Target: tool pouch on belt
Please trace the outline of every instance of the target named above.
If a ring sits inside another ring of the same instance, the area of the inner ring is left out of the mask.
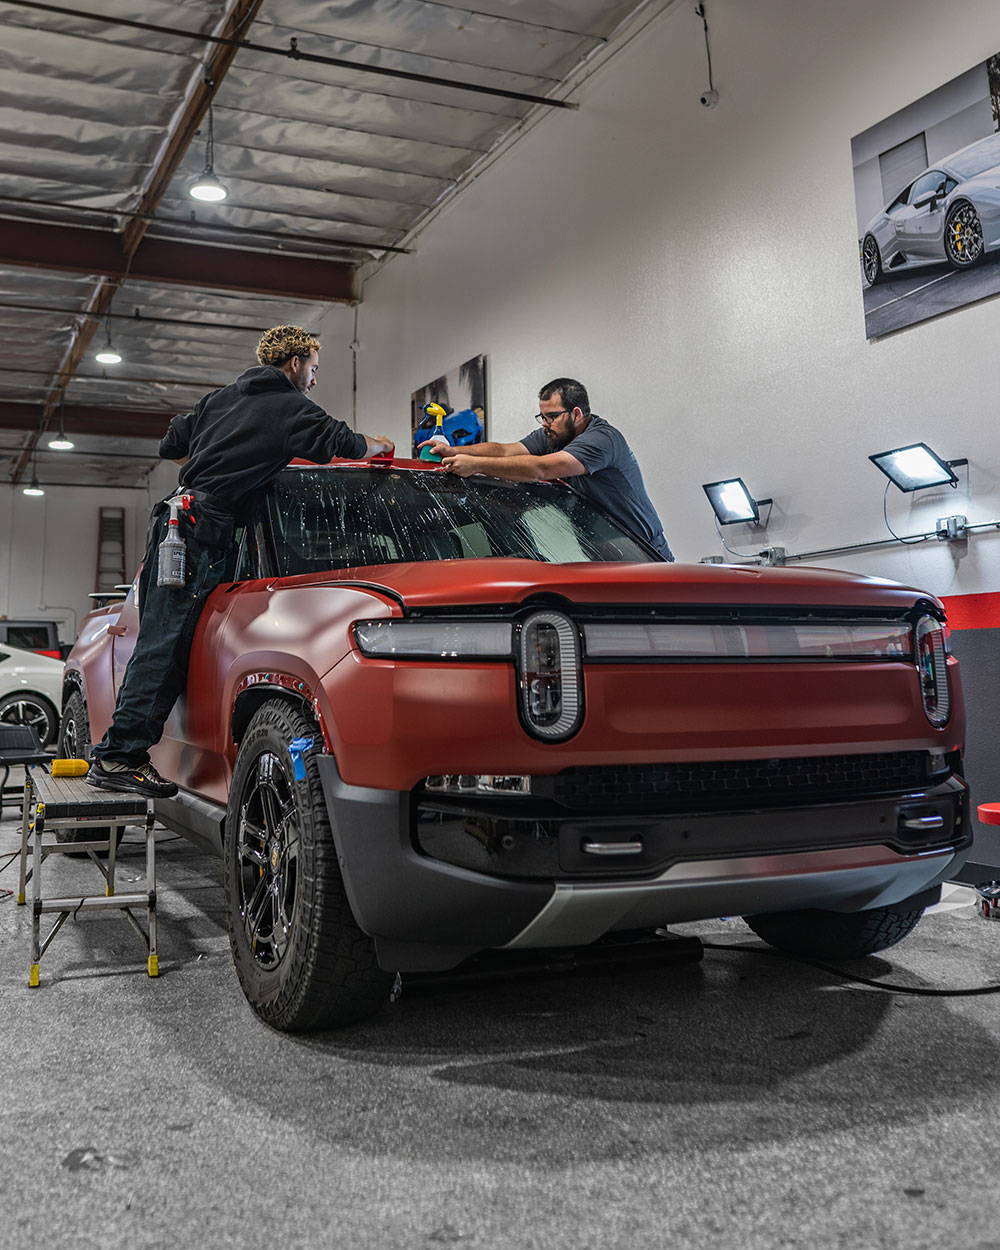
[[[232,512],[219,501],[204,492],[190,491],[192,498],[191,507],[182,511],[180,519],[185,539],[191,538],[203,547],[215,549],[225,549],[232,543],[235,531],[235,520]]]

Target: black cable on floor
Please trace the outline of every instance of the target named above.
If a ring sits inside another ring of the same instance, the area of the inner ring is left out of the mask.
[[[867,978],[822,962],[765,947],[703,942],[704,949],[730,951],[779,958],[791,962],[804,964],[831,974],[845,980],[867,985],[886,992],[936,997],[954,997],[973,996],[1000,993],[1000,984],[996,984],[963,989],[939,989],[898,985]]]
[[[7,862],[0,866],[0,872],[4,871],[15,859],[19,858],[20,851],[6,853],[0,854],[0,859],[5,854],[7,855]],[[9,897],[13,897],[14,891],[10,889],[0,888],[0,902]]]

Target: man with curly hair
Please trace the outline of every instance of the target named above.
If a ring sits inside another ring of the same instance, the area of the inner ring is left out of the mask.
[[[140,630],[118,694],[112,725],[94,751],[88,782],[100,788],[167,798],[177,792],[177,785],[162,778],[149,760],[148,749],[160,739],[167,716],[186,685],[189,651],[200,613],[209,595],[219,584],[232,578],[235,564],[234,532],[246,517],[251,498],[296,457],[322,464],[336,457],[361,460],[395,451],[391,438],[357,433],[306,397],[316,380],[320,342],[300,327],[279,324],[262,335],[256,352],[259,365],[246,370],[232,383],[203,397],[191,412],[174,416],[158,450],[161,457],[180,463],[179,492],[192,496],[192,507],[181,514],[187,554],[185,585],[181,588],[156,586],[158,548],[167,531],[168,511],[165,501],[156,506],[139,581]]]

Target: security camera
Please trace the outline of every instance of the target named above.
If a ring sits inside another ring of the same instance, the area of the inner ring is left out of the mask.
[[[715,108],[719,101],[719,92],[713,88],[702,93],[700,97],[700,101],[701,105],[708,109]]]

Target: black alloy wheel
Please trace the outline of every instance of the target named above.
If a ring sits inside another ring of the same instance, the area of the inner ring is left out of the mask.
[[[871,234],[867,234],[863,240],[862,251],[862,266],[864,278],[869,285],[876,285],[880,280],[883,273],[880,254],[877,242]]]
[[[290,779],[283,770],[279,756],[265,749],[255,756],[252,774],[248,776],[241,800],[236,846],[238,905],[251,955],[261,968],[271,970],[278,966],[287,953],[298,893],[300,837]]]
[[[373,940],[359,929],[347,900],[316,762],[324,744],[313,716],[283,698],[264,703],[253,718],[240,745],[230,793],[225,832],[225,910],[232,954],[243,992],[254,1011],[266,1024],[286,1032],[341,1027],[371,1016],[387,1001],[393,977],[379,968]]]
[[[974,206],[969,201],[959,201],[949,210],[944,231],[944,240],[946,256],[951,265],[957,269],[968,269],[978,263],[984,255],[984,244],[981,220]]]
[[[49,744],[56,736],[59,720],[56,710],[44,696],[31,692],[19,692],[0,699],[0,722],[13,725],[33,727],[36,731],[40,742],[43,747]]]

